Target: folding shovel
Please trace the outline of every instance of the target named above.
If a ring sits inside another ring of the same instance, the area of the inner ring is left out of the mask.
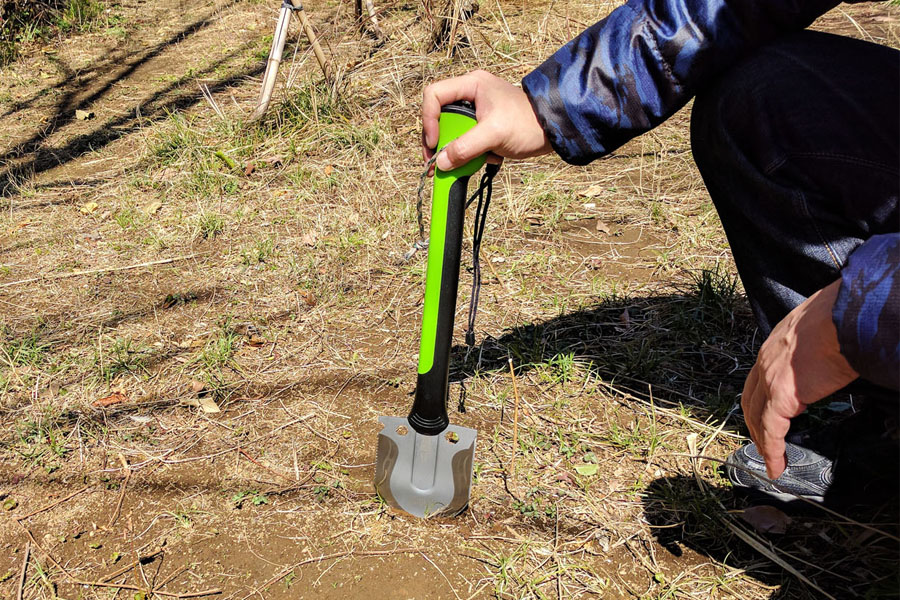
[[[468,505],[477,432],[473,429],[450,425],[446,407],[449,389],[449,362],[459,277],[464,215],[468,180],[486,162],[483,156],[447,173],[435,168],[425,294],[416,389],[412,410],[407,417],[379,417],[384,429],[378,435],[375,480],[376,490],[387,504],[418,517],[451,516],[461,513]],[[438,151],[476,125],[474,107],[467,103],[455,103],[442,107]]]

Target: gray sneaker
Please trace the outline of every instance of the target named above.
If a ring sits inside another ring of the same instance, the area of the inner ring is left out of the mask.
[[[726,461],[725,468],[727,476],[734,486],[749,491],[759,492],[783,502],[795,501],[798,496],[819,503],[824,502],[825,495],[833,481],[833,464],[832,460],[809,449],[786,442],[787,467],[782,475],[772,483],[769,483],[764,461],[753,442],[735,451]]]

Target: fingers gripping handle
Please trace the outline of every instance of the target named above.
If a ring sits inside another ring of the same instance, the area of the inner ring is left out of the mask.
[[[435,435],[443,431],[449,424],[446,407],[449,389],[449,361],[459,277],[464,214],[468,180],[484,163],[484,157],[480,157],[450,172],[435,170],[425,296],[417,383],[414,403],[408,419],[411,426],[420,434]],[[438,151],[476,125],[474,108],[466,102],[444,106],[440,118]]]

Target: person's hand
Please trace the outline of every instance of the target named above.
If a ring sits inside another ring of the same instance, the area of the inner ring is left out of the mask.
[[[437,160],[437,166],[443,171],[452,170],[485,153],[494,153],[489,157],[490,162],[498,163],[503,158],[526,158],[551,152],[551,146],[539,123],[529,100],[521,89],[485,71],[475,71],[462,76],[437,82],[426,87],[423,94],[422,116],[423,122],[423,155],[426,161],[430,159],[438,142],[440,110],[442,106],[461,99],[475,103],[478,124],[461,137],[447,145]]]
[[[779,477],[786,468],[785,445],[784,439],[789,429],[790,419],[802,413],[806,407],[841,389],[859,376],[840,352],[836,329],[832,320],[832,311],[840,286],[838,281],[815,293],[794,309],[775,327],[760,349],[756,362],[749,374],[744,386],[741,403],[750,434],[766,464],[767,475],[772,479]]]

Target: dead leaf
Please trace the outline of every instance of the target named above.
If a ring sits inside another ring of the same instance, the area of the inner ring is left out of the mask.
[[[300,242],[304,245],[309,246],[315,246],[317,239],[317,235],[314,230],[310,230],[305,233],[301,238]]]
[[[194,393],[198,393],[198,394],[204,390],[206,386],[203,382],[196,380],[191,380],[190,385],[191,389]]]
[[[626,327],[630,326],[630,313],[626,307],[620,315],[619,318],[620,323]]]
[[[79,209],[83,214],[91,214],[95,212],[98,207],[98,202],[88,202],[82,205]]]
[[[257,348],[264,346],[267,342],[265,338],[255,335],[251,335],[248,340],[248,344],[252,347]]]
[[[90,111],[80,110],[82,109],[76,109],[75,114],[75,118],[78,120],[89,120],[95,117],[94,112]]]
[[[333,169],[332,165],[328,165],[324,168],[324,172],[325,176],[329,176],[332,174],[333,170]]]
[[[317,303],[315,296],[308,290],[299,290],[298,293],[299,297],[303,300],[306,305],[310,307],[314,307]]]
[[[610,228],[608,224],[600,220],[596,220],[596,231],[601,232],[606,234],[610,234]]]
[[[595,184],[590,186],[586,189],[579,192],[578,195],[585,198],[592,198],[597,197],[603,194],[604,190],[603,186],[599,184]]]
[[[113,392],[113,393],[103,398],[95,400],[91,406],[104,408],[128,401],[128,397],[119,392]]]
[[[271,167],[282,165],[284,161],[284,157],[281,155],[277,155],[265,158],[260,161]]]
[[[573,476],[569,472],[562,471],[556,475],[555,479],[558,481],[565,482],[571,485],[575,485],[576,482]]]
[[[741,518],[752,526],[761,533],[784,534],[791,523],[792,519],[782,511],[777,508],[765,505],[748,507],[740,514]]]
[[[245,176],[249,176],[254,172],[256,167],[255,163],[250,162],[252,163],[247,163],[244,170],[244,174]]]
[[[221,411],[217,403],[213,400],[211,396],[205,396],[198,399],[201,410],[205,413],[209,414],[220,413]]]
[[[150,203],[145,206],[144,211],[147,215],[153,215],[161,209],[162,205],[161,201],[157,200]]]

